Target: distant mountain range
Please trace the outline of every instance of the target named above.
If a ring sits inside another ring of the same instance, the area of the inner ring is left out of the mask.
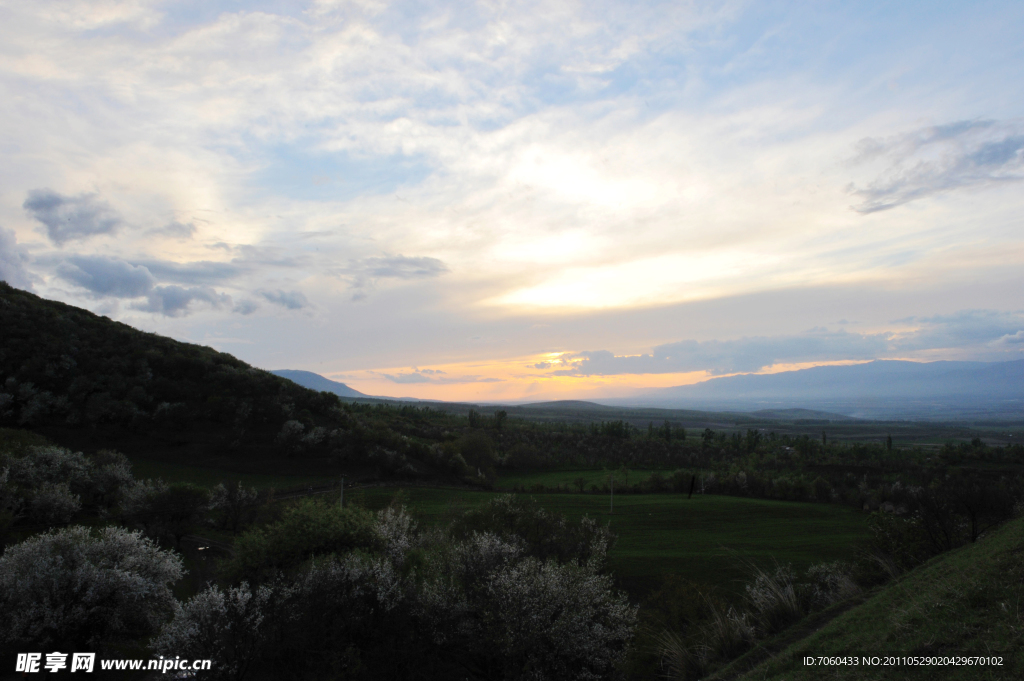
[[[880,360],[857,365],[827,366],[773,374],[722,377],[695,384],[649,391],[637,396],[615,400],[599,400],[605,404],[750,411],[801,408],[821,410],[865,418],[941,418],[988,415],[1000,418],[1024,419],[1024,360],[994,363],[976,362],[919,362]]]
[[[367,397],[367,395],[349,387],[344,383],[333,381],[313,372],[298,370],[274,370],[269,373],[292,381],[303,387],[322,392],[329,392],[342,397]]]
[[[722,412],[754,412],[766,418],[795,418],[794,410],[812,410],[803,418],[811,418],[811,412],[825,412],[833,419],[840,415],[868,419],[948,419],[961,417],[1024,420],[1024,360],[994,363],[949,361],[921,362],[879,360],[856,365],[826,366],[773,374],[750,374],[717,378],[696,384],[653,390],[627,398],[580,401],[560,401],[519,405],[529,410],[546,409],[561,412],[577,410],[592,411],[607,407],[647,407]],[[330,392],[348,399],[373,397],[309,371],[279,370],[270,372],[313,390]],[[379,398],[391,401],[421,401],[410,398]]]

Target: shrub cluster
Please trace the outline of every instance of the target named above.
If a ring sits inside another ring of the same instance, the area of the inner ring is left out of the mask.
[[[513,497],[501,497],[437,530],[422,531],[401,505],[393,505],[375,514],[307,499],[293,505],[276,521],[242,535],[223,582],[210,584],[185,602],[174,601],[168,586],[182,576],[181,561],[137,531],[109,527],[94,534],[82,526],[57,530],[10,547],[0,560],[0,627],[8,650],[41,647],[52,649],[124,644],[147,636],[154,654],[213,659],[212,669],[200,678],[223,679],[395,678],[412,679],[616,679],[634,634],[637,612],[603,570],[610,534],[586,519],[577,525]],[[172,488],[150,485],[158,496]]]

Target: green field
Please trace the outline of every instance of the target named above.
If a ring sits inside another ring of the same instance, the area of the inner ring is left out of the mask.
[[[620,585],[637,598],[658,587],[664,574],[676,574],[699,583],[714,585],[727,592],[739,591],[746,576],[744,561],[768,565],[774,560],[791,564],[800,571],[815,563],[854,556],[858,544],[868,536],[864,514],[843,506],[761,500],[716,496],[661,494],[616,496],[614,515],[609,515],[608,496],[587,494],[540,494],[532,496],[541,506],[575,520],[585,514],[609,525],[619,539],[610,553],[610,567]],[[455,511],[485,502],[496,493],[407,487],[402,493],[413,515],[427,525],[441,522]],[[399,488],[369,488],[348,494],[350,499],[374,510],[389,504]]]
[[[628,477],[624,479],[620,471],[597,469],[588,470],[520,471],[502,471],[499,475],[496,485],[498,489],[510,491],[517,487],[528,491],[534,485],[539,484],[549,487],[562,486],[576,490],[575,481],[580,478],[585,479],[585,489],[589,491],[591,484],[602,488],[609,485],[610,477],[614,475],[616,486],[621,486],[623,482],[633,484],[646,481],[656,470],[636,469],[629,470]],[[671,474],[672,470],[657,471],[666,476]]]
[[[799,572],[818,562],[854,557],[859,544],[867,538],[866,515],[845,506],[775,501],[695,494],[691,500],[681,494],[615,494],[613,514],[609,514],[609,498],[607,494],[526,493],[545,508],[576,520],[585,514],[609,525],[618,538],[609,556],[610,567],[621,586],[638,598],[658,587],[664,575],[674,574],[733,593],[740,591],[747,576],[745,564],[791,563]],[[346,492],[346,500],[375,510],[386,506],[400,489],[411,512],[424,525],[441,524],[457,511],[481,504],[515,486],[528,489],[535,485],[572,487],[575,479],[583,476],[588,484],[607,485],[609,472],[601,470],[566,470],[502,475],[496,492],[422,487],[370,487]],[[159,461],[138,459],[132,462],[134,471],[139,478],[159,477],[168,482],[186,481],[208,487],[237,480],[258,488],[292,489],[309,485],[321,487],[336,482],[333,478],[306,476],[283,476],[227,472],[222,469],[180,465]],[[644,480],[655,471],[631,470],[628,475],[629,485]],[[616,484],[623,482],[618,474]]]

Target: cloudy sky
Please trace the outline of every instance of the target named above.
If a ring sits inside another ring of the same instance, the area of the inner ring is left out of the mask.
[[[487,400],[614,396],[721,375],[882,358],[1003,360],[1024,358],[1024,4],[1018,2],[519,2],[285,2],[104,0],[3,2],[0,11],[0,277],[15,286],[178,339],[207,344],[261,367],[312,370],[375,395]]]

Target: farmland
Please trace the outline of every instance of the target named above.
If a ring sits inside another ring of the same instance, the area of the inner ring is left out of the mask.
[[[572,519],[587,515],[609,525],[618,538],[609,555],[609,566],[619,584],[637,598],[657,587],[664,575],[674,574],[733,593],[747,575],[743,563],[770,564],[774,561],[791,564],[800,572],[813,563],[853,557],[857,545],[868,537],[864,515],[845,506],[773,501],[706,495],[653,494],[616,496],[614,514],[609,514],[609,498],[601,494],[531,494],[542,507]],[[423,488],[404,488],[401,495],[415,517],[427,525],[439,523],[455,512],[486,501],[497,493]],[[348,495],[373,510],[389,504],[399,488],[371,488]]]
[[[609,470],[559,470],[502,473],[494,491],[402,485],[376,486],[346,491],[346,504],[358,504],[375,511],[388,505],[397,495],[421,524],[428,526],[444,523],[458,512],[483,503],[496,496],[518,489],[545,509],[575,520],[586,515],[608,525],[618,539],[609,554],[609,566],[618,583],[637,599],[658,587],[664,575],[673,574],[735,594],[747,576],[746,564],[791,563],[800,573],[813,563],[852,558],[868,536],[865,514],[845,505],[761,500],[720,495],[650,494],[615,494],[614,513],[609,513],[610,500],[608,494],[583,493],[530,493],[534,487],[576,489],[573,482],[582,477],[589,491],[591,485],[608,486]],[[320,489],[337,483],[337,479],[307,476],[277,476],[239,473],[139,459],[134,464],[137,475],[160,477],[170,482],[184,480],[211,487],[220,482],[231,483],[238,480],[258,488],[294,489],[309,486]],[[655,471],[647,469],[615,470],[615,482],[642,483]]]

